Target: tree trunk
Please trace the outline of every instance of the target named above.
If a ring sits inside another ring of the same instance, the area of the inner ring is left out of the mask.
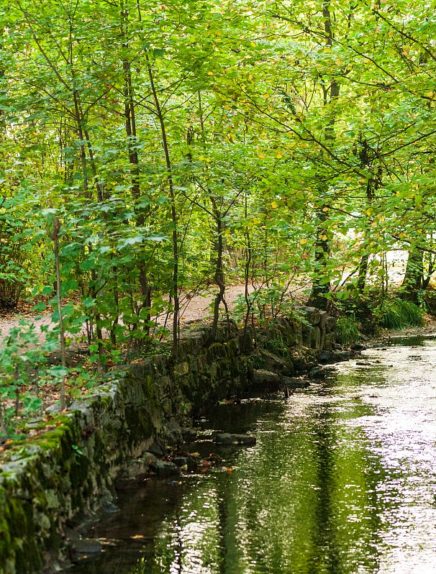
[[[150,60],[147,53],[146,58],[151,90],[161,131],[162,143],[162,147],[164,152],[167,175],[167,180],[171,209],[172,231],[173,264],[172,283],[173,315],[173,327],[172,331],[173,337],[173,351],[176,352],[178,347],[179,333],[180,300],[179,291],[179,246],[178,217],[171,159],[165,121],[156,86],[153,72]]]
[[[137,201],[141,197],[139,159],[137,147],[136,114],[132,78],[131,63],[128,59],[124,59],[122,63],[123,67],[124,81],[124,107],[125,129],[127,140],[127,149],[130,166],[131,184],[131,193],[133,198]],[[141,296],[141,310],[146,309],[144,321],[144,332],[148,335],[150,331],[151,289],[148,277],[146,265],[144,261],[139,261],[139,285]],[[121,2],[121,23],[124,40],[123,46],[126,50],[128,46],[128,13],[124,6],[124,2]],[[145,223],[145,215],[141,207],[136,216],[136,223],[138,227],[143,227]]]
[[[329,273],[327,267],[330,256],[330,241],[328,237],[328,207],[324,200],[317,212],[317,226],[315,248],[315,273],[309,303],[322,309],[326,309],[328,305],[328,296],[331,287],[329,278]],[[326,46],[332,48],[334,37],[332,25],[332,18],[330,8],[330,0],[324,0],[322,9],[324,20],[324,30],[326,38]],[[334,77],[332,79],[328,88],[323,86],[323,99],[324,107],[335,101],[339,96],[340,92],[340,86]],[[332,143],[335,138],[335,111],[326,124],[324,131],[325,141]],[[324,183],[319,194],[321,198],[326,196],[327,189],[324,189]]]
[[[216,335],[219,318],[219,310],[221,303],[224,305],[227,317],[228,319],[228,308],[225,299],[225,279],[223,259],[224,245],[223,233],[224,231],[222,216],[217,206],[215,199],[211,197],[215,223],[216,227],[215,248],[215,270],[214,279],[219,290],[215,298],[214,304],[213,321],[213,334]]]
[[[419,305],[419,293],[423,286],[423,274],[424,270],[423,265],[423,252],[413,247],[409,252],[409,255],[407,263],[405,277],[404,277],[401,289],[402,293],[402,298]]]
[[[59,322],[59,336],[61,360],[61,364],[64,370],[66,369],[66,347],[64,323],[63,319],[62,300],[62,287],[61,278],[60,259],[59,236],[61,225],[59,219],[56,218],[54,222],[53,229],[51,237],[54,245],[55,268],[56,282],[56,297]],[[65,373],[63,374],[61,379],[60,392],[60,405],[62,410],[64,410],[66,406]]]
[[[359,138],[359,156],[361,167],[365,169],[372,169],[374,160],[377,158],[377,152],[369,145],[367,140],[361,136]],[[366,190],[367,205],[370,207],[376,195],[376,190],[382,186],[382,170],[380,166],[375,174],[368,179]],[[366,280],[370,253],[364,252],[360,259],[357,287],[360,294],[363,294],[366,284]],[[368,236],[369,236],[367,225],[364,232],[364,249],[367,249]]]
[[[369,260],[369,254],[366,253],[361,256],[359,266],[357,284],[357,286],[359,293],[363,293],[366,285],[366,279],[368,270]]]
[[[330,291],[330,281],[327,279],[328,275],[327,266],[330,254],[330,246],[327,234],[326,224],[328,216],[326,212],[321,209],[318,212],[318,217],[317,236],[315,244],[315,250],[314,277],[311,294],[309,300],[309,304],[322,309],[326,309],[328,304],[328,295]]]

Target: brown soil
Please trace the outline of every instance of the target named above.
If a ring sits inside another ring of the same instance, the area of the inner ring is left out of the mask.
[[[181,300],[181,314],[180,321],[182,326],[191,321],[207,320],[212,317],[212,307],[215,295],[215,289],[211,288],[193,296],[186,294],[182,295]],[[40,331],[41,326],[52,324],[49,313],[41,314],[34,313],[31,306],[23,306],[16,312],[7,312],[0,315],[0,343],[5,339],[12,328],[18,326],[21,319],[34,323],[42,343],[45,334]],[[238,297],[244,295],[244,285],[230,285],[226,291],[226,300],[230,310],[232,310]],[[303,298],[303,293],[306,288],[306,284],[297,287],[293,287],[291,295],[300,300]],[[158,324],[171,328],[171,317],[161,316],[157,318]],[[251,293],[254,289],[250,286],[249,290]]]

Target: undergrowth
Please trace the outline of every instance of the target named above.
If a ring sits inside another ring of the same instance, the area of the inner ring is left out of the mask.
[[[400,329],[409,326],[419,326],[423,324],[423,311],[420,307],[413,303],[399,298],[392,299],[383,301],[373,312],[378,324],[382,327],[389,329]]]
[[[359,340],[361,335],[358,322],[354,316],[355,315],[344,315],[339,317],[336,324],[336,337],[338,342],[342,344],[347,345],[351,344]]]

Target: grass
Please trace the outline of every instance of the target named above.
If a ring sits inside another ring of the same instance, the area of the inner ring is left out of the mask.
[[[410,326],[421,326],[423,323],[423,311],[420,307],[413,303],[402,299],[397,298],[385,301],[376,308],[375,313],[376,319],[380,326],[389,329],[401,329]]]
[[[336,325],[336,337],[338,342],[345,345],[349,345],[359,340],[361,335],[359,329],[359,325],[354,315],[345,315],[338,318]]]

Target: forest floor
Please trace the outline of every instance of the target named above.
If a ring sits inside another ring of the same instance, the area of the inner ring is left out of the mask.
[[[34,324],[40,340],[42,343],[44,340],[44,333],[40,327],[54,325],[51,319],[51,313],[36,313],[33,309],[33,305],[29,304],[21,304],[19,308],[15,311],[0,312],[0,346],[9,333],[11,329],[19,326],[21,321]],[[216,288],[212,287],[209,289],[200,291],[195,294],[186,293],[181,295],[181,314],[180,319],[181,327],[190,322],[194,321],[209,320],[212,316],[212,309]],[[238,298],[244,297],[245,287],[243,284],[229,285],[226,290],[226,301],[230,311],[233,311]],[[301,282],[300,284],[294,285],[289,289],[288,293],[291,297],[300,302],[303,301],[308,292],[309,286],[308,282]],[[166,314],[156,318],[157,323],[161,326],[166,326],[169,330],[171,327],[171,317],[166,318]],[[254,288],[251,284],[248,292],[253,293]]]
[[[12,328],[19,326],[21,320],[34,324],[40,341],[44,342],[44,334],[40,327],[54,325],[51,320],[51,312],[37,313],[33,310],[33,304],[22,303],[17,310],[8,312],[0,310],[0,347]],[[181,294],[181,312],[180,321],[181,327],[192,321],[210,320],[212,316],[212,307],[216,291],[216,286],[211,286],[210,288],[196,291],[195,294],[186,292]],[[399,285],[404,274],[407,252],[396,250],[388,253],[389,267],[389,280],[391,285]],[[307,278],[297,277],[290,285],[286,294],[300,303],[307,299],[310,289],[310,282]],[[235,304],[239,297],[243,297],[245,288],[244,284],[227,285],[226,292],[226,301],[231,312],[235,310]],[[164,315],[155,318],[158,326],[164,326],[171,330],[172,321],[170,316]],[[250,283],[249,292],[253,292],[254,288]],[[344,269],[344,279],[348,272]]]
[[[17,311],[0,311],[0,347],[12,328],[19,326],[21,321],[34,324],[40,341],[44,342],[44,333],[40,327],[54,325],[51,319],[51,313],[35,313],[32,304],[21,304]],[[214,288],[201,291],[194,295],[188,294],[181,294],[181,327],[193,321],[209,321],[212,316],[212,308],[215,295]],[[389,330],[381,333],[377,338],[386,339],[402,336],[436,334],[436,317],[427,314],[424,318],[424,325],[419,327],[411,327],[396,331]],[[234,311],[238,298],[244,297],[245,287],[242,283],[226,287],[226,299],[230,312]],[[308,282],[301,282],[300,285],[293,285],[289,292],[290,296],[300,303],[304,301],[309,291],[310,286]],[[165,325],[169,330],[171,327],[171,316],[168,320],[165,315],[155,318],[160,326]],[[253,293],[254,288],[250,284],[248,292]]]

